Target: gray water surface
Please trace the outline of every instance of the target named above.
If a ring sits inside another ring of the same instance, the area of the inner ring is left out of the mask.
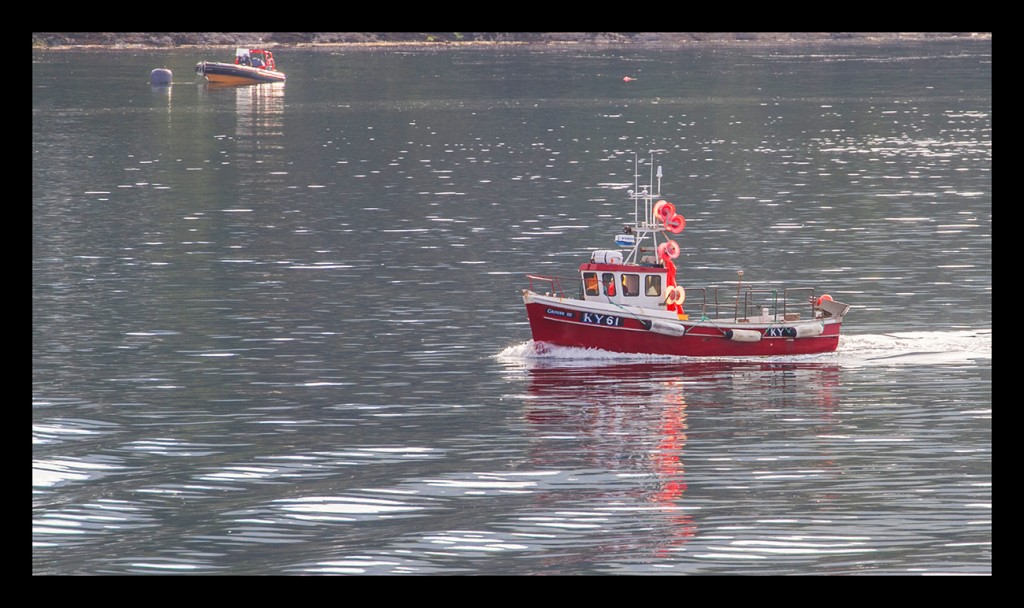
[[[287,84],[222,89],[195,82],[192,65],[223,58],[210,51],[32,52],[33,574],[671,575],[992,574],[992,90],[991,42],[774,49],[612,50],[274,51]],[[853,306],[834,354],[732,361],[636,357],[561,349],[535,353],[520,295],[529,272],[571,277],[591,249],[608,249],[632,210],[633,159],[656,150],[665,174],[661,190],[686,219],[678,265],[680,284],[726,284],[744,269],[744,282],[812,285]],[[150,69],[172,68],[171,87],[150,87]]]

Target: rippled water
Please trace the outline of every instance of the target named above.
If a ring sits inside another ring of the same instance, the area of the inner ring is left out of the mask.
[[[191,69],[203,52],[33,52],[33,574],[990,574],[992,569],[991,430],[991,44],[772,50],[361,52],[283,49],[276,54],[287,85],[220,89],[195,83]],[[663,190],[686,217],[680,282],[727,283],[743,268],[745,281],[811,284],[853,305],[836,354],[733,361],[620,356],[569,349],[533,350],[520,297],[527,271],[569,277],[591,248],[607,248],[626,217],[634,154],[655,149],[666,171]],[[167,66],[176,74],[171,88],[149,87],[148,70]]]

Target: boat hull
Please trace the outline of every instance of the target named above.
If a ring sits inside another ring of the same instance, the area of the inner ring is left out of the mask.
[[[215,62],[199,62],[195,68],[196,73],[206,78],[209,83],[223,85],[249,85],[254,84],[284,82],[286,78],[284,73],[278,71],[227,63]]]
[[[801,355],[833,352],[838,348],[841,320],[818,319],[801,323],[743,323],[702,320],[698,321],[680,321],[670,313],[619,306],[612,306],[565,298],[545,296],[526,290],[524,300],[534,342],[560,346],[594,349],[620,353],[699,357],[744,357]]]

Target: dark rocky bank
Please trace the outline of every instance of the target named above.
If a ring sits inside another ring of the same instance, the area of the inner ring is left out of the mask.
[[[109,49],[244,46],[260,45],[270,47],[341,46],[374,48],[383,46],[464,45],[557,45],[674,47],[716,44],[769,45],[856,43],[876,44],[897,42],[956,41],[991,40],[991,32],[879,32],[755,32],[751,33],[733,32],[629,32],[621,33],[599,32],[468,32],[452,33],[430,32],[330,32],[324,33],[294,32],[33,32],[32,45],[36,49],[97,48]]]

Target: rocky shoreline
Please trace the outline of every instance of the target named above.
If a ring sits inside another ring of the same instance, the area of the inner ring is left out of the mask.
[[[669,33],[549,32],[503,33],[497,32],[437,33],[405,32],[344,32],[322,33],[296,32],[275,33],[271,32],[33,32],[32,38],[33,49],[126,49],[226,47],[260,45],[272,48],[285,47],[337,47],[374,49],[396,47],[465,47],[494,45],[539,46],[565,45],[600,47],[684,47],[708,45],[795,45],[914,43],[940,41],[991,41],[991,32],[916,32],[781,32],[719,32]]]

